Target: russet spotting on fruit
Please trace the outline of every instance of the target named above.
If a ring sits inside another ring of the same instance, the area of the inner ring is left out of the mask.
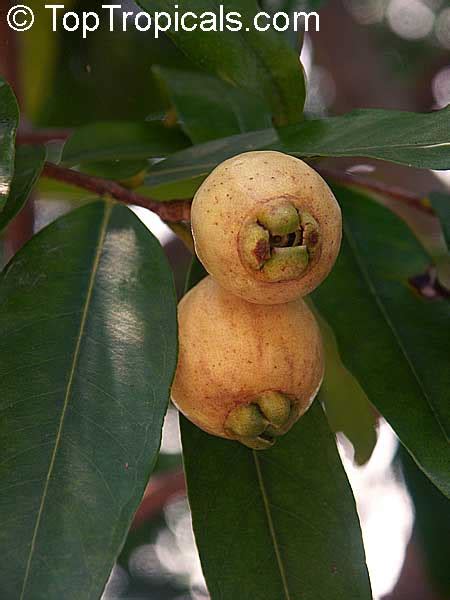
[[[260,151],[242,154],[224,162],[214,170],[198,190],[192,205],[192,228],[197,254],[206,269],[224,288],[250,302],[260,304],[275,304],[287,302],[310,293],[326,278],[335,263],[340,247],[342,232],[342,221],[340,208],[332,192],[320,175],[302,161],[289,155],[271,151]]]
[[[248,303],[219,286],[211,277],[207,277],[184,297],[179,305],[179,361],[172,389],[172,401],[186,417],[206,432],[220,437],[237,440],[254,449],[271,448],[276,438],[286,433],[311,404],[322,382],[324,367],[321,335],[315,317],[302,299],[279,305],[260,305]]]

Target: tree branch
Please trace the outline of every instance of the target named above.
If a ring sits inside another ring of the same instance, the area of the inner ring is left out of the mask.
[[[314,169],[326,179],[332,180],[337,183],[363,188],[376,193],[402,202],[422,212],[429,214],[433,214],[433,210],[425,204],[420,196],[414,193],[404,189],[390,185],[378,180],[369,179],[358,175],[346,172],[315,166]]]
[[[92,176],[47,162],[42,173],[46,177],[70,184],[92,192],[102,197],[108,196],[129,205],[141,206],[157,214],[163,220],[169,223],[186,222],[190,220],[190,200],[175,200],[168,202],[159,202],[151,198],[137,194],[113,181]],[[339,183],[363,188],[370,191],[393,198],[407,204],[415,209],[428,214],[433,214],[432,209],[425,205],[420,197],[411,192],[391,186],[379,181],[370,180],[353,174],[317,167],[317,171],[325,178]]]
[[[70,184],[94,193],[102,197],[111,197],[126,204],[140,206],[145,208],[157,214],[161,219],[170,223],[184,222],[190,220],[190,201],[182,200],[176,200],[168,202],[159,202],[145,196],[139,195],[115,182],[81,173],[73,170],[50,163],[46,163],[42,174],[46,177]]]
[[[173,498],[186,495],[186,486],[184,474],[182,470],[176,470],[174,471],[158,475],[151,479],[139,508],[134,518],[131,528],[133,530],[137,529],[144,524],[160,513],[169,501]]]

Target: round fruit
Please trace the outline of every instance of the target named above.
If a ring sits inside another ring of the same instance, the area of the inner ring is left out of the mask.
[[[186,417],[206,432],[221,437],[238,440],[248,446],[257,449],[267,448],[273,445],[275,438],[286,433],[311,404],[322,382],[324,366],[321,336],[315,317],[301,298],[290,303],[268,306],[251,304],[229,293],[217,284],[211,277],[207,277],[184,297],[179,306],[179,332],[180,348],[178,366],[172,389],[172,400]]]
[[[335,263],[340,247],[342,232],[342,220],[340,208],[332,192],[320,175],[299,159],[278,152],[265,151],[245,153],[224,162],[212,172],[199,189],[192,204],[192,228],[198,256],[208,272],[226,289],[250,302],[261,304],[274,304],[287,302],[310,293],[326,278]]]

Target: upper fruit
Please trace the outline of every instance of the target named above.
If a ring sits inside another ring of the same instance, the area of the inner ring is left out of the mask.
[[[226,289],[250,302],[262,304],[274,304],[287,302],[311,292],[323,281],[332,269],[339,251],[342,233],[341,211],[334,196],[324,180],[312,169],[299,159],[277,152],[266,151],[245,153],[226,161],[214,170],[197,192],[192,205],[192,228],[198,256],[209,273]]]

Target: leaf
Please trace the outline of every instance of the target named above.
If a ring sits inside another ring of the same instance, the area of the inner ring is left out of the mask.
[[[440,249],[434,254],[433,259],[436,266],[437,274],[437,279],[443,288],[450,292],[450,210],[450,195],[439,193],[430,194],[430,199],[432,206],[438,217],[441,223],[444,240],[442,251]]]
[[[450,169],[450,108],[428,114],[405,113],[393,111],[371,110],[355,111],[347,115],[320,120],[304,121],[300,124],[292,127],[260,131],[226,138],[194,146],[171,156],[155,165],[149,173],[148,181],[159,184],[196,176],[207,175],[221,162],[237,154],[251,150],[271,149],[288,153],[302,158],[357,156],[375,158],[423,168],[438,169]]]
[[[210,74],[217,76],[237,87],[262,94],[270,106],[276,121],[279,125],[298,122],[301,118],[306,95],[304,74],[297,53],[292,50],[282,36],[273,31],[257,32],[253,25],[254,16],[261,10],[255,0],[194,0],[185,0],[182,5],[182,13],[191,11],[200,18],[195,21],[199,26],[203,20],[201,14],[213,12],[216,16],[216,31],[204,31],[199,27],[191,32],[171,28],[168,33],[176,45],[195,63]],[[239,12],[243,26],[242,31],[231,31],[225,27],[220,31],[220,9],[222,5],[224,13]],[[139,0],[138,4],[151,13],[157,11],[167,12],[174,17],[174,3],[170,0]]]
[[[434,193],[430,195],[430,200],[433,208],[437,215],[440,220],[442,227],[447,246],[450,250],[450,195],[441,193]]]
[[[171,129],[158,122],[99,122],[78,128],[66,143],[63,153],[62,162],[67,166],[73,166],[90,162],[146,160],[152,158],[161,158],[187,147],[190,143],[183,134],[175,129]]]
[[[157,458],[163,421],[176,360],[176,307],[172,277],[161,247],[131,211],[121,205],[97,202],[73,212],[50,225],[23,248],[4,271],[0,281],[0,403],[2,450],[0,469],[0,513],[3,519],[0,534],[0,575],[3,598],[61,600],[98,599],[114,564]]]
[[[175,154],[152,167],[146,179],[146,185],[157,186],[172,183],[176,181],[184,181],[209,174],[218,164],[242,152],[257,150],[268,146],[278,139],[276,129],[267,129],[215,140],[207,143],[194,146],[184,151]]]
[[[450,106],[444,109],[426,114],[420,114],[408,112],[377,110],[357,110],[343,116],[309,121],[280,130],[280,143],[276,145],[276,149],[298,156],[307,157],[319,156],[323,157],[330,156],[336,157],[359,156],[383,160],[418,168],[443,169],[450,169]]]
[[[377,439],[376,427],[377,421],[375,411],[365,392],[352,374],[347,370],[342,362],[336,340],[332,329],[314,307],[312,307],[319,323],[324,343],[326,368],[324,380],[321,388],[319,398],[324,405],[327,418],[331,428],[336,433],[340,432],[344,433],[353,446],[355,462],[359,465],[365,464],[370,458],[376,445]]]
[[[0,75],[0,213],[6,203],[14,170],[15,137],[19,119],[19,109],[13,91],[4,79]]]
[[[40,175],[44,164],[46,152],[44,148],[40,146],[22,146],[17,149],[15,160],[15,172],[9,195],[4,208],[0,215],[0,232],[20,213]]]
[[[193,525],[204,573],[212,600],[219,598],[257,598],[261,600],[285,599],[369,600],[371,596],[359,524],[351,491],[338,455],[335,443],[319,403],[315,403],[288,434],[271,450],[260,452],[252,451],[239,444],[208,435],[181,417],[181,424],[184,460]],[[193,260],[189,277],[190,287],[202,279],[206,273],[198,260]]]
[[[154,67],[154,72],[165,83],[178,114],[182,121],[184,131],[194,143],[199,143],[244,132],[271,127],[271,118],[270,113],[264,101],[260,96],[236,87],[215,77],[210,76],[203,73],[158,67]]]
[[[428,258],[421,246],[406,225],[388,210],[358,192],[336,187],[336,193],[344,211],[345,237],[340,257],[331,275],[312,296],[315,304],[334,331],[343,362],[358,380],[371,401],[386,419],[421,468],[444,494],[450,495],[450,447],[447,439],[450,426],[450,407],[448,402],[450,341],[448,330],[450,313],[448,301],[442,300],[430,302],[415,294],[409,283],[409,278],[426,270]]]
[[[338,455],[334,440],[320,405],[317,401],[275,448],[267,451],[252,451],[237,443],[209,436],[182,417],[182,437],[189,498],[195,534],[204,573],[212,600],[230,598],[257,598],[261,600],[287,599],[368,600],[372,597],[366,568],[359,524],[351,491]]]

